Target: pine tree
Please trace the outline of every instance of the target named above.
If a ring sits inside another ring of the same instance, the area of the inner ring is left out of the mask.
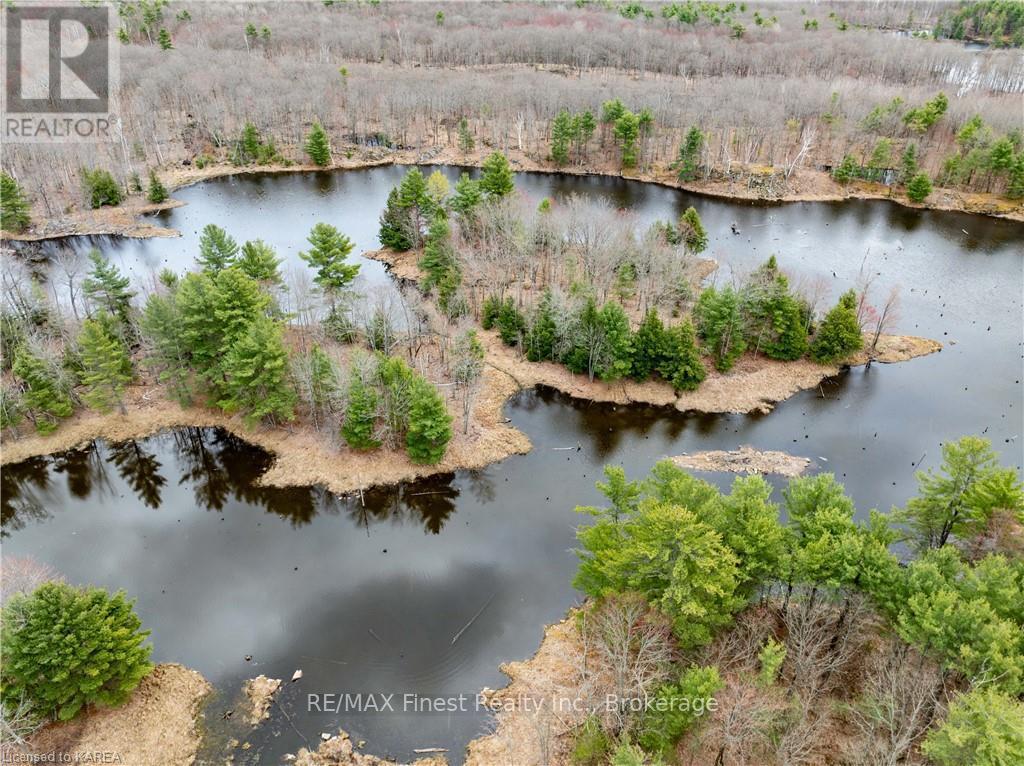
[[[845,184],[857,177],[860,169],[853,156],[849,154],[844,156],[840,165],[833,169],[832,176],[838,183]]]
[[[395,187],[389,194],[385,209],[380,218],[379,240],[382,246],[401,252],[407,251],[412,248],[413,244],[412,230],[413,226],[409,209],[401,204],[398,187]]]
[[[415,167],[408,171],[399,186],[398,201],[401,207],[407,209],[411,222],[409,233],[412,247],[419,247],[422,240],[422,230],[428,218],[433,213],[433,204],[427,192],[426,180],[419,169]]]
[[[158,41],[159,47],[163,50],[171,50],[174,48],[171,36],[166,28],[160,28],[158,35]]]
[[[200,252],[196,260],[203,269],[214,274],[233,265],[239,250],[237,242],[221,228],[213,224],[207,224],[202,231],[199,246]]]
[[[68,418],[73,412],[72,402],[61,380],[57,369],[45,360],[33,354],[24,346],[16,351],[12,371],[24,384],[23,405],[33,415],[37,431],[44,434],[56,430],[58,418]]]
[[[491,330],[496,324],[502,308],[502,301],[495,295],[490,295],[484,299],[481,311],[481,325],[484,330]]]
[[[242,411],[246,413],[246,420],[251,423],[267,418],[273,422],[293,420],[296,397],[290,379],[288,354],[284,346],[281,326],[265,316],[257,316],[248,326],[245,332],[231,344],[224,355],[222,369],[226,381],[218,405],[227,412]]]
[[[241,248],[241,256],[237,262],[237,266],[243,273],[262,285],[280,285],[283,281],[279,268],[281,261],[272,247],[261,240],[247,241]]]
[[[986,684],[957,695],[950,706],[948,716],[940,725],[929,730],[920,749],[937,766],[1005,766],[1024,763],[1024,703],[1010,695],[1002,692],[992,684]]]
[[[168,196],[167,190],[160,181],[155,171],[151,170],[149,176],[149,184],[147,194],[148,201],[155,204],[161,203],[167,200]]]
[[[899,182],[905,184],[919,172],[919,167],[917,157],[916,144],[910,143],[906,147],[901,156],[899,178]]]
[[[311,347],[309,354],[300,359],[298,363],[303,372],[296,376],[303,388],[302,395],[307,403],[316,427],[319,429],[331,412],[337,396],[338,386],[337,374],[334,363],[317,343]]]
[[[555,345],[557,338],[557,325],[554,313],[554,298],[551,291],[547,288],[538,303],[533,315],[526,341],[527,360],[534,362],[555,360]]]
[[[701,360],[699,351],[696,344],[695,333],[692,325],[688,320],[665,331],[664,356],[657,369],[660,376],[672,385],[676,391],[695,390],[706,377],[706,370]]]
[[[632,337],[628,319],[621,305],[613,301],[608,301],[601,309],[600,316],[605,342],[600,360],[596,372],[601,379],[606,381],[615,380],[629,374],[632,366]]]
[[[699,169],[700,152],[703,146],[704,138],[702,133],[696,126],[692,126],[687,133],[685,139],[680,147],[678,157],[674,166],[677,172],[680,181],[685,182],[695,178]]]
[[[915,203],[921,203],[932,193],[932,184],[926,173],[919,173],[913,176],[907,184],[906,191],[908,198]]]
[[[123,201],[124,193],[122,189],[108,171],[100,169],[82,169],[82,176],[86,197],[91,208],[97,209],[103,206],[117,206]]]
[[[375,390],[364,382],[354,364],[348,389],[347,404],[341,432],[347,444],[352,448],[358,450],[370,450],[378,448],[382,443],[374,436],[377,417],[378,400]]]
[[[423,254],[419,261],[419,268],[425,272],[425,277],[421,285],[424,290],[429,290],[433,287],[441,284],[449,273],[458,271],[455,255],[450,239],[450,229],[446,218],[442,212],[434,216],[427,234]]]
[[[850,290],[842,295],[836,306],[828,312],[817,331],[811,346],[812,359],[821,363],[827,363],[844,360],[863,347],[863,337],[858,323],[856,311],[857,301],[854,291]]]
[[[321,124],[318,122],[314,122],[306,138],[305,151],[312,161],[317,165],[322,167],[330,164],[331,158],[331,150],[328,137]]]
[[[314,280],[329,297],[333,309],[336,294],[354,280],[359,270],[359,265],[345,263],[354,246],[350,239],[331,225],[321,222],[314,226],[307,240],[311,246],[309,252],[299,252],[300,257],[317,271]]]
[[[569,161],[569,149],[573,134],[573,121],[568,110],[562,109],[552,123],[551,134],[551,157],[556,164],[563,165]]]
[[[640,132],[640,121],[639,116],[625,109],[614,123],[614,135],[621,145],[621,163],[623,168],[630,168],[636,165],[637,157],[636,142]]]
[[[721,372],[727,372],[746,349],[746,345],[743,334],[743,322],[737,294],[730,286],[719,291],[714,288],[708,288],[701,293],[693,313],[698,332],[705,346],[715,358],[715,367]]]
[[[125,387],[132,381],[132,365],[126,348],[115,328],[115,321],[109,314],[99,314],[95,318],[84,320],[79,338],[82,368],[80,379],[87,389],[82,398],[89,407],[107,413],[116,405],[124,413],[123,395]]]
[[[102,311],[109,312],[120,324],[121,330],[127,340],[131,340],[134,334],[131,316],[131,300],[136,292],[129,290],[130,279],[122,274],[99,250],[93,249],[88,255],[92,268],[82,284],[83,292],[92,304]]]
[[[451,208],[461,215],[463,220],[471,219],[474,209],[480,204],[483,194],[479,181],[472,179],[464,172],[455,186],[455,192],[450,202]]]
[[[475,146],[475,142],[472,134],[469,128],[467,119],[464,117],[459,121],[458,132],[458,141],[460,150],[466,155],[473,150]]]
[[[452,436],[452,417],[448,412],[444,400],[435,387],[421,378],[417,378],[410,391],[409,425],[406,440],[407,453],[414,463],[435,464],[443,459],[448,443]]]
[[[1006,196],[1011,199],[1019,199],[1024,198],[1024,152],[1019,152],[1010,166],[1006,192]]]
[[[191,403],[192,393],[189,378],[189,354],[184,345],[181,332],[182,317],[176,296],[176,287],[166,296],[156,293],[149,295],[140,323],[143,335],[147,341],[147,354],[145,364],[155,370],[159,381],[170,385],[172,394],[184,407]]]
[[[665,328],[656,310],[650,309],[645,315],[633,339],[633,359],[631,376],[637,380],[644,381],[663,363],[666,346]]]
[[[6,173],[0,172],[0,229],[14,233],[22,232],[30,224],[30,206],[21,188],[14,178]]]
[[[479,181],[480,187],[484,194],[496,198],[507,196],[514,190],[513,172],[507,158],[499,152],[493,152],[484,162],[482,166],[482,174]]]
[[[262,143],[260,135],[258,130],[254,124],[250,122],[246,122],[243,128],[238,144],[237,151],[238,159],[240,164],[246,164],[252,162],[259,156]]]
[[[519,343],[526,326],[525,318],[515,305],[512,297],[508,297],[502,304],[497,316],[496,323],[501,339],[506,345],[513,346]]]
[[[680,217],[678,230],[688,252],[698,254],[706,249],[708,241],[707,235],[698,212],[691,205]]]

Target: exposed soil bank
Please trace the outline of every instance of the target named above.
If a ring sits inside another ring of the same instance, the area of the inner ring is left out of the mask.
[[[490,367],[484,371],[482,389],[476,402],[468,436],[462,433],[460,414],[453,423],[453,436],[444,459],[437,465],[415,465],[404,452],[383,450],[362,453],[332,444],[331,435],[306,425],[278,427],[266,425],[247,426],[242,417],[197,407],[184,408],[165,397],[163,389],[156,386],[133,386],[125,393],[126,415],[83,410],[64,421],[53,434],[39,435],[34,432],[14,441],[4,440],[0,465],[22,461],[31,457],[68,450],[98,438],[113,442],[142,438],[165,429],[183,427],[220,427],[276,456],[272,467],[260,477],[259,485],[280,487],[320,485],[339,495],[378,485],[392,484],[456,470],[480,468],[514,454],[525,454],[531,446],[527,436],[503,422],[502,405],[518,388],[513,379]]]
[[[537,712],[546,700],[575,699],[578,695],[580,659],[584,652],[574,610],[565,619],[546,628],[543,639],[535,655],[526,661],[501,664],[500,669],[510,678],[510,684],[497,691],[486,690],[482,692],[493,709],[498,710],[494,732],[471,741],[467,747],[465,766],[494,766],[498,764],[513,764],[520,766],[569,763],[569,755],[572,745],[571,732],[585,715],[585,711],[566,712],[554,715]]]
[[[141,682],[125,705],[115,708],[97,708],[89,710],[71,721],[49,725],[34,737],[32,751],[45,759],[52,753],[58,762],[77,763],[118,763],[130,766],[189,766],[194,762],[201,738],[198,722],[201,702],[213,688],[198,672],[176,664],[160,664]]]
[[[322,742],[315,752],[303,747],[297,754],[286,756],[285,761],[300,766],[399,766],[393,761],[382,759],[375,756],[358,752],[347,733],[339,728],[339,733]],[[448,766],[448,760],[440,754],[417,759],[409,766]]]
[[[516,171],[609,176],[651,183],[723,199],[771,202],[841,201],[847,199],[868,199],[889,200],[907,207],[960,212],[1024,221],[1024,203],[992,194],[962,192],[937,187],[924,203],[913,203],[902,191],[879,183],[856,181],[844,186],[835,182],[827,172],[802,168],[793,172],[786,183],[788,191],[780,194],[768,183],[755,183],[759,175],[769,180],[782,169],[760,168],[745,180],[710,179],[681,183],[670,168],[658,166],[644,172],[625,172],[613,162],[592,162],[585,165],[559,167],[548,161],[540,161],[522,151],[511,149],[506,152]],[[159,173],[163,184],[171,190],[214,178],[239,174],[313,172],[366,168],[384,165],[457,165],[479,167],[492,149],[483,147],[467,154],[454,147],[435,146],[427,149],[390,150],[381,148],[351,147],[335,148],[335,154],[352,153],[323,167],[305,163],[237,166],[226,162],[208,164],[200,169],[192,165],[167,168]],[[137,216],[184,203],[173,200],[155,206],[147,202],[142,194],[131,195],[120,207],[78,211],[55,219],[41,219],[22,234],[4,234],[5,239],[29,241],[84,234],[107,234],[133,237],[174,236],[176,232],[138,220]]]
[[[690,455],[685,453],[671,458],[672,462],[681,467],[693,470],[715,472],[727,472],[743,474],[776,474],[788,477],[795,477],[801,475],[811,463],[809,458],[795,456],[779,451],[758,451],[749,446],[742,446],[736,450],[726,451],[716,450],[697,453]]]

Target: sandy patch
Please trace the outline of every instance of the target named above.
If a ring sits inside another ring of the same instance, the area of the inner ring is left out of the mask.
[[[747,446],[743,446],[736,450],[728,451],[708,451],[696,453],[691,455],[686,453],[670,458],[672,462],[681,467],[699,471],[726,472],[742,474],[776,474],[788,477],[800,476],[810,464],[810,459],[791,455],[778,451],[759,451]]]
[[[249,707],[246,717],[249,725],[256,726],[269,717],[269,708],[274,696],[281,686],[281,679],[271,679],[261,674],[255,678],[246,680],[243,686],[243,692],[246,696]]]
[[[33,752],[45,755],[53,752],[58,760],[63,752],[65,760],[56,762],[79,763],[109,762],[137,766],[191,766],[201,743],[196,721],[201,703],[212,687],[199,673],[177,664],[161,664],[141,682],[125,705],[115,708],[94,708],[69,722],[52,724],[37,734],[33,742]],[[95,760],[96,753],[115,755],[119,760]]]
[[[921,337],[898,335],[881,335],[874,351],[865,350],[854,356],[850,361],[850,365],[860,365],[865,364],[870,360],[882,363],[892,363],[908,361],[914,358],[942,351],[942,344],[937,341]],[[866,343],[871,341],[867,338]]]
[[[393,761],[381,759],[375,756],[358,752],[347,733],[339,728],[339,733],[327,739],[314,751],[304,748],[300,749],[296,755],[285,756],[285,761],[293,763],[297,766],[399,766]],[[444,756],[437,754],[414,760],[411,766],[447,766],[448,762]]]

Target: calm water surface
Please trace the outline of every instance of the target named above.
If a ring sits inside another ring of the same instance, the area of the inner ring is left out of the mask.
[[[904,288],[899,330],[937,338],[947,345],[941,353],[904,364],[855,369],[780,404],[769,416],[697,416],[650,408],[585,404],[546,390],[520,393],[507,408],[513,423],[530,435],[535,450],[492,467],[367,493],[363,499],[338,498],[318,489],[260,490],[251,482],[268,464],[267,455],[220,431],[192,429],[35,460],[5,469],[3,473],[3,553],[31,555],[56,567],[71,581],[128,590],[153,638],[155,660],[180,662],[201,671],[221,692],[209,715],[213,730],[244,679],[261,673],[286,679],[300,667],[304,678],[285,688],[269,722],[248,739],[255,747],[236,756],[236,763],[271,763],[342,724],[372,752],[410,758],[414,747],[450,747],[456,763],[466,742],[488,726],[482,714],[340,715],[307,711],[306,694],[377,692],[450,697],[504,684],[498,663],[532,655],[545,624],[558,619],[578,597],[571,587],[576,504],[600,501],[593,484],[605,463],[619,463],[638,476],[664,455],[745,445],[802,454],[841,477],[863,512],[903,503],[914,492],[913,465],[936,466],[941,442],[968,433],[985,433],[1010,465],[1021,468],[1024,226],[980,217],[912,210],[881,202],[764,206],[730,203],[618,179],[531,174],[517,177],[518,189],[537,200],[577,192],[603,196],[647,221],[675,217],[690,204],[698,209],[709,232],[709,252],[725,265],[719,278],[750,269],[773,253],[797,279],[827,279],[831,301],[854,282],[866,258],[881,296],[895,283]],[[295,268],[309,228],[320,219],[338,226],[363,250],[376,247],[377,216],[404,169],[389,167],[345,173],[238,177],[210,181],[178,192],[187,205],[160,215],[161,223],[181,230],[181,238],[141,241],[86,237],[48,246],[102,247],[141,283],[165,266],[184,270],[194,258],[201,226],[215,221],[240,240],[263,237]],[[363,261],[365,285],[388,281],[379,263]],[[708,479],[726,487],[732,477],[708,473]],[[554,450],[579,443],[581,451]]]

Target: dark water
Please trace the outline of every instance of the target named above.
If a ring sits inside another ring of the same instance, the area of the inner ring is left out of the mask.
[[[854,281],[866,254],[881,296],[894,284],[903,285],[901,331],[938,338],[948,344],[942,353],[903,364],[858,368],[779,405],[769,416],[696,416],[651,408],[586,405],[545,390],[520,394],[507,409],[514,423],[532,438],[534,451],[482,470],[367,493],[363,501],[339,498],[317,489],[267,490],[251,486],[268,459],[257,450],[219,432],[192,430],[31,461],[3,470],[4,554],[29,554],[54,566],[72,581],[128,590],[152,635],[155,659],[194,666],[223,691],[217,710],[230,706],[240,681],[259,673],[287,679],[299,667],[305,676],[284,690],[273,716],[236,763],[270,762],[342,724],[372,752],[409,758],[413,747],[449,747],[455,755],[488,724],[480,713],[371,715],[308,712],[307,694],[375,692],[429,696],[468,694],[504,683],[497,664],[532,654],[545,624],[558,619],[577,596],[571,588],[576,503],[599,502],[593,484],[605,463],[619,463],[638,476],[664,455],[748,444],[812,457],[818,470],[835,470],[863,510],[903,503],[914,492],[913,463],[936,466],[941,442],[968,433],[985,433],[1010,465],[1021,468],[1024,226],[975,216],[917,211],[879,202],[762,206],[728,203],[627,181],[536,174],[517,178],[519,189],[535,198],[578,191],[606,197],[647,220],[675,216],[689,205],[697,207],[709,231],[711,253],[734,270],[747,270],[773,252],[796,279],[821,277],[832,287],[829,303]],[[240,239],[262,237],[293,260],[313,222],[326,219],[353,237],[358,249],[374,247],[377,215],[402,169],[381,168],[350,173],[220,179],[180,192],[189,205],[163,214],[164,223],[184,232],[181,239],[141,241],[95,240],[141,279],[164,264],[184,269],[195,254],[198,229],[215,221]],[[372,284],[387,279],[377,263],[366,262],[363,275]],[[731,477],[707,475],[725,487]],[[553,450],[581,443],[580,452]]]

